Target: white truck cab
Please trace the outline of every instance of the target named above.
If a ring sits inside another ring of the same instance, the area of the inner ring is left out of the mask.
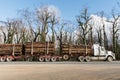
[[[103,47],[98,44],[94,44],[92,48],[93,48],[94,52],[94,57],[93,55],[92,60],[106,60],[111,61],[115,60],[115,55],[112,51],[108,51]]]

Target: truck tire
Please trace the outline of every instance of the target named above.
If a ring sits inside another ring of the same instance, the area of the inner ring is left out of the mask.
[[[56,61],[56,57],[51,57],[51,61],[54,62]]]
[[[42,57],[39,57],[39,61],[42,62],[44,61],[44,57],[40,56]]]
[[[6,62],[10,62],[14,59],[10,56],[8,56],[6,60],[8,61]]]
[[[113,61],[113,57],[109,56],[107,59],[108,62],[112,62]]]
[[[91,61],[91,57],[90,56],[86,56],[85,58],[86,62],[90,62]]]
[[[45,57],[45,61],[48,62],[50,61],[50,57]]]
[[[67,55],[63,55],[63,58],[65,61],[69,60],[69,55],[65,54]]]
[[[80,62],[84,62],[85,59],[84,56],[79,56],[78,59]]]
[[[1,57],[0,60],[1,62],[5,62],[6,58],[5,57]]]

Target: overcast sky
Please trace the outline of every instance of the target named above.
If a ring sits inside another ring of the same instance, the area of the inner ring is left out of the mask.
[[[108,14],[110,14],[110,12],[112,8],[117,6],[117,2],[120,2],[119,0],[0,0],[0,20],[6,20],[8,18],[15,18],[17,16],[17,12],[18,10],[28,8],[32,10],[35,9],[35,8],[45,4],[46,6],[46,4],[51,5],[53,5],[59,9],[61,13],[61,17],[65,19],[66,20],[74,21],[75,20],[75,16],[77,16],[82,9],[82,8],[87,7],[89,8],[90,13],[94,13],[98,12],[103,11]]]

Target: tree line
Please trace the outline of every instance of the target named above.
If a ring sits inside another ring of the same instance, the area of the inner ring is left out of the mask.
[[[112,10],[111,16],[113,17],[110,19],[104,19],[104,12],[101,12],[99,16],[100,16],[100,21],[101,21],[100,25],[95,25],[93,18],[89,13],[88,8],[83,8],[83,10],[75,17],[77,22],[73,23],[71,21],[67,21],[60,18],[59,14],[59,10],[56,7],[48,5],[44,5],[42,6],[38,8],[33,11],[26,9],[21,10],[18,12],[19,16],[18,18],[13,19],[9,19],[5,21],[0,21],[2,24],[0,27],[0,38],[1,44],[4,43],[12,43],[16,44],[18,43],[33,42],[43,42],[48,41],[57,42],[59,39],[60,44],[66,43],[69,44],[74,44],[78,45],[82,44],[87,45],[91,45],[95,43],[97,43],[109,50],[113,51],[116,55],[116,57],[119,61],[120,57],[120,46],[119,42],[120,24],[120,14],[116,14],[114,10]],[[107,27],[105,22],[107,22],[110,24],[111,24],[110,34],[107,34],[106,30],[106,26]],[[96,31],[95,28],[95,27],[97,27]]]

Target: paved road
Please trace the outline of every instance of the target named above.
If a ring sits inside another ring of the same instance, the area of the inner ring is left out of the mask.
[[[0,80],[120,80],[120,63],[119,61],[109,62],[102,62],[96,61],[98,62],[82,62],[84,63],[76,62],[41,62],[43,63],[39,62],[0,62]]]
[[[101,64],[106,65],[110,65],[108,64],[113,65],[113,64],[116,65],[114,64],[119,65],[120,63],[120,61],[106,62],[108,61],[97,61],[87,62],[83,62],[71,61],[67,61],[53,62],[30,62],[26,61],[24,62],[20,61],[16,61],[14,62],[0,62],[0,66],[2,64],[10,64],[8,65],[17,64],[15,65],[20,64],[27,64],[25,65],[30,64],[92,64],[96,65],[99,64],[97,65]]]

